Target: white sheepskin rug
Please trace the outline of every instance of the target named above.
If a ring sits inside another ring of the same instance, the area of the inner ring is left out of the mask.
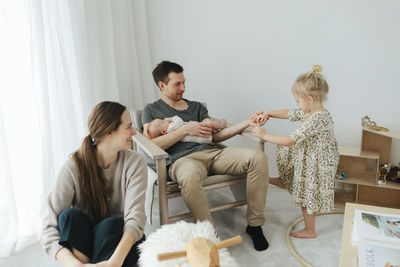
[[[164,225],[158,230],[147,237],[146,241],[139,245],[139,248],[141,252],[139,262],[139,266],[144,267],[161,267],[172,266],[187,267],[191,266],[187,263],[186,258],[180,258],[163,261],[158,261],[157,256],[159,254],[171,252],[181,251],[185,250],[187,242],[196,237],[200,237],[208,239],[215,244],[221,241],[217,236],[215,231],[211,223],[207,221],[195,223],[189,223],[182,221],[176,222],[178,223]],[[220,267],[239,267],[235,259],[230,254],[227,248],[218,250],[220,263]]]

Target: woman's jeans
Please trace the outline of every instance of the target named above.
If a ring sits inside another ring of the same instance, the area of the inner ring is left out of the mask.
[[[107,260],[111,257],[122,237],[124,223],[122,218],[117,218],[109,217],[96,224],[94,224],[90,217],[82,211],[74,208],[70,208],[61,212],[58,217],[58,224],[60,235],[59,244],[71,250],[73,248],[79,251],[90,258],[90,263],[96,263]],[[137,266],[139,255],[138,245],[145,240],[145,236],[143,234],[143,238],[135,243],[126,257],[124,262],[123,267]]]

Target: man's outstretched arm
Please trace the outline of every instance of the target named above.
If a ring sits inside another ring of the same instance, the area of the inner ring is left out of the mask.
[[[215,143],[222,142],[236,135],[241,133],[247,128],[250,126],[254,126],[257,122],[258,117],[264,112],[260,111],[257,111],[259,112],[254,113],[248,120],[235,124],[223,129],[220,131],[213,134],[213,142]],[[209,119],[205,119],[204,121],[208,120]]]
[[[182,126],[164,135],[154,138],[150,138],[148,133],[148,129],[149,123],[143,124],[143,134],[155,144],[165,151],[167,149],[179,141],[187,135],[204,137],[205,138],[209,138],[212,132],[212,128],[208,125],[204,123],[200,122],[190,121]]]
[[[250,126],[250,122],[247,120],[230,126],[226,128],[225,128],[218,132],[213,134],[213,142],[215,143],[222,142],[242,132],[247,128]]]

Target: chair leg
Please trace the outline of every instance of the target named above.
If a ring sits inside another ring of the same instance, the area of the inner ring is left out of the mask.
[[[166,164],[166,160],[164,159],[159,159],[161,160],[157,160],[157,174],[158,178],[159,194],[159,209],[160,221],[160,225],[163,225],[168,223],[168,208],[167,189],[167,185]]]

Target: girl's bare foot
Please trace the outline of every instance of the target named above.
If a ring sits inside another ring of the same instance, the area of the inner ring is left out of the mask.
[[[299,231],[298,231],[290,234],[290,236],[298,238],[316,238],[317,236],[315,232],[309,232],[304,229]]]
[[[283,189],[286,189],[285,184],[284,186],[279,176],[278,178],[269,178],[269,183],[279,187]]]

